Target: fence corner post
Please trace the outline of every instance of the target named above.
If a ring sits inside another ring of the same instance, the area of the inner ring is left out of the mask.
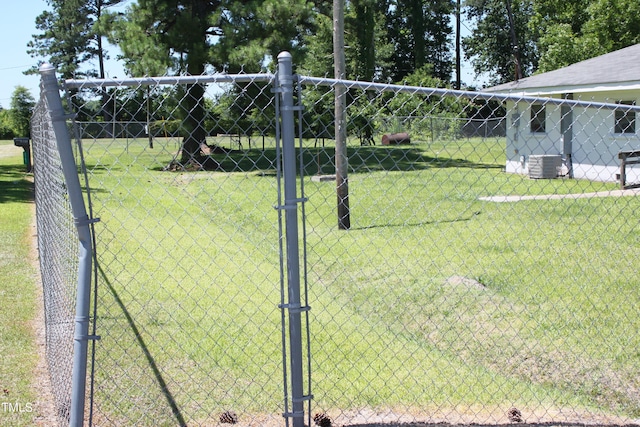
[[[74,427],[84,426],[84,421],[88,344],[89,337],[91,279],[93,250],[90,225],[92,221],[88,217],[73,151],[71,140],[66,122],[69,117],[65,114],[54,67],[45,63],[39,69],[41,76],[41,90],[46,101],[60,158],[73,218],[78,232],[79,245],[75,319],[74,320],[74,334],[71,396],[69,403],[69,426]]]

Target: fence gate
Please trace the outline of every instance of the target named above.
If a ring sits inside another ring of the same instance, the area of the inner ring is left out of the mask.
[[[639,297],[635,263],[640,203],[637,188],[620,189],[618,153],[640,148],[636,118],[640,107],[605,99],[533,98],[514,95],[327,79],[292,74],[291,56],[283,53],[276,73],[65,81],[64,109],[72,118],[42,98],[34,118],[34,163],[39,235],[47,314],[47,354],[62,426],[79,414],[81,423],[98,426],[206,426],[232,424],[258,426],[378,426],[447,424],[610,425],[637,424],[640,418]],[[72,187],[50,142],[59,138],[52,124],[61,122],[75,143],[70,151],[83,183],[81,198],[90,210],[87,216],[70,209]],[[340,178],[348,182],[348,222],[340,221],[338,207],[343,201],[336,179],[335,88],[346,89],[346,143]],[[73,344],[87,343],[89,358],[85,411],[71,409]],[[89,314],[78,317],[76,287],[88,265],[94,276]],[[93,227],[94,260],[78,264],[78,227]],[[639,169],[631,163],[624,171],[629,188],[640,182]],[[71,334],[87,325],[85,335]]]

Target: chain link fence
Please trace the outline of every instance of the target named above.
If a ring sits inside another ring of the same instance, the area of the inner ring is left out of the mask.
[[[634,122],[637,110],[621,111],[603,103],[493,94],[330,81],[301,77],[305,113],[324,100],[328,106],[334,97],[329,88],[342,83],[349,87],[349,197],[352,228],[347,232],[336,229],[335,187],[312,176],[307,178],[308,267],[313,311],[311,326],[315,404],[338,425],[396,425],[400,423],[578,423],[617,424],[636,421],[639,413],[637,342],[638,277],[633,273],[633,254],[637,252],[638,190],[618,190],[619,151],[632,150],[640,142]],[[354,138],[363,111],[373,129],[373,147]],[[332,147],[317,156],[322,171],[331,170]],[[480,115],[487,120],[481,127],[472,125]],[[628,127],[615,131],[623,116]]]
[[[101,340],[96,343],[91,373],[92,394],[87,416],[89,425],[286,425],[300,400],[308,401],[306,424],[343,426],[531,423],[621,425],[640,419],[637,253],[638,189],[618,189],[619,153],[640,147],[635,121],[640,108],[611,102],[527,97],[294,76],[296,106],[280,106],[278,76],[257,74],[66,82],[66,90],[86,168],[96,224],[97,288],[94,323]],[[282,212],[291,210],[282,199],[281,112],[293,111],[296,140],[300,262],[303,326],[304,394],[302,399],[291,393],[287,291],[288,263],[295,255],[285,243]],[[334,93],[337,84],[346,87],[346,140],[349,230],[338,228]],[[39,149],[34,135],[35,168],[56,165]],[[39,232],[62,222],[54,216],[39,222]],[[630,187],[640,179],[633,165],[625,170]],[[57,249],[58,242],[40,241],[41,251]]]
[[[34,170],[35,182],[35,198],[38,235],[38,246],[44,298],[46,349],[46,358],[51,381],[56,386],[52,389],[57,418],[60,423],[68,423],[72,383],[73,341],[76,289],[78,270],[78,241],[61,162],[52,123],[47,113],[46,99],[42,96],[35,109],[31,124],[31,133],[33,144]]]

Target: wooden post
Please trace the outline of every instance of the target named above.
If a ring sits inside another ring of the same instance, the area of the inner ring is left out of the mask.
[[[337,198],[338,228],[346,230],[350,228],[349,196],[348,185],[348,157],[346,144],[347,140],[346,117],[346,87],[338,83],[335,88],[335,141],[336,145],[335,156]],[[333,0],[333,29],[334,51],[334,74],[336,79],[344,79],[346,75],[345,70],[344,35],[344,0]]]

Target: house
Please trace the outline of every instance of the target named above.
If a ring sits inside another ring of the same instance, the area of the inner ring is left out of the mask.
[[[640,105],[640,43],[629,47],[556,70],[485,89],[489,93],[507,94],[507,117],[506,172],[530,174],[531,161],[539,158],[560,156],[562,163],[561,174],[573,177],[601,181],[616,181],[620,170],[619,151],[640,150],[640,107],[627,107]],[[630,166],[627,170],[627,182],[640,182],[640,168]],[[532,100],[528,97],[542,97],[538,100]],[[615,108],[616,105],[628,108]]]

